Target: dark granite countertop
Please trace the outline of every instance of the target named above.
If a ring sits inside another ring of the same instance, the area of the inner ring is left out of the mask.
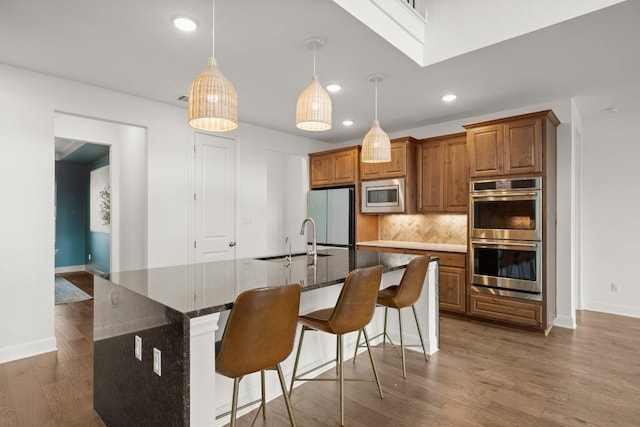
[[[248,258],[214,262],[137,270],[110,274],[107,278],[113,283],[135,292],[190,317],[200,316],[229,309],[240,292],[253,288],[291,283],[301,283],[302,292],[342,283],[351,270],[381,264],[386,272],[404,268],[414,255],[378,252],[340,248],[318,249],[317,262],[313,265],[312,258],[305,255],[294,256],[291,263],[288,267],[282,258],[264,260]]]

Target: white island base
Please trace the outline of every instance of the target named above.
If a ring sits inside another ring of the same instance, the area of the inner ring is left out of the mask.
[[[190,425],[194,427],[207,426],[222,426],[229,423],[229,415],[216,420],[216,414],[228,412],[231,406],[233,380],[215,373],[215,346],[216,332],[219,328],[220,312],[190,319],[190,321],[190,413]],[[427,352],[430,356],[439,350],[439,341],[438,260],[431,260],[422,294],[416,305],[418,319],[424,338]],[[299,367],[301,372],[335,358],[335,336],[323,333],[310,333],[305,335]],[[301,293],[300,314],[335,305],[342,285],[336,285]],[[240,384],[239,395],[239,406],[260,399],[260,376],[256,373],[245,377]],[[405,308],[402,312],[405,342],[411,345],[420,343],[412,311]],[[275,371],[266,373],[266,391],[267,401],[281,396],[281,389]],[[367,328],[370,337],[382,333],[384,312],[383,308],[377,308],[374,318]],[[399,343],[398,321],[394,309],[388,315],[387,332],[395,343]],[[299,333],[299,328],[292,353],[281,365],[287,385],[291,377]],[[404,269],[383,273],[381,289],[399,283]],[[355,348],[357,333],[352,333],[344,336],[345,358],[351,358]],[[257,404],[239,411],[238,416],[257,408]],[[407,350],[423,351],[419,347],[407,347]],[[319,375],[323,371],[317,370],[313,375]],[[371,343],[382,342],[381,337]],[[324,370],[332,369],[332,365],[328,365]],[[400,371],[400,359],[397,367]],[[361,347],[360,352],[367,350]],[[292,403],[295,409],[295,398]]]

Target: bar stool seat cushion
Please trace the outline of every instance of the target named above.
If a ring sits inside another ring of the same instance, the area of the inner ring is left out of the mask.
[[[395,299],[397,293],[398,285],[394,285],[386,288],[378,292],[377,303],[379,305],[394,308],[401,308],[397,303]]]

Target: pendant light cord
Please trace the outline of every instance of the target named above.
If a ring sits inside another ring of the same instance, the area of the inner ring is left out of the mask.
[[[212,58],[216,59],[215,58],[215,0],[212,0]]]
[[[314,44],[313,49],[313,75],[316,76],[316,47]]]
[[[375,90],[374,93],[375,93],[374,97],[375,101],[374,100],[375,105],[374,110],[374,119],[377,121],[378,100],[377,80],[374,82],[374,86]]]

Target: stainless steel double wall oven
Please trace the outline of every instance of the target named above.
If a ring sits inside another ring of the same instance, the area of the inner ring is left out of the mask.
[[[480,292],[542,301],[542,177],[507,179],[470,181],[470,256],[471,284],[473,290]]]

